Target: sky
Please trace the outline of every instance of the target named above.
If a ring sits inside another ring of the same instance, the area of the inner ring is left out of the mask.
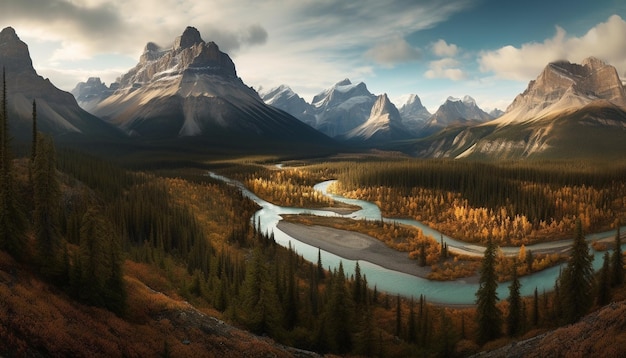
[[[626,0],[528,0],[524,1],[494,0],[135,0],[1,0],[0,5],[0,28],[13,27],[22,41],[28,44],[34,67],[41,76],[48,78],[59,88],[69,91],[79,82],[91,77],[100,77],[107,85],[136,65],[147,41],[168,48],[187,26],[197,27],[205,41],[213,41],[234,60],[238,74],[246,84],[260,90],[286,84],[310,103],[314,95],[347,77],[354,83],[365,82],[371,93],[378,94],[386,93],[398,107],[411,94],[417,94],[432,113],[449,97],[472,96],[483,110],[505,109],[551,61],[566,60],[579,63],[586,57],[595,56],[616,67],[621,78],[626,79]]]

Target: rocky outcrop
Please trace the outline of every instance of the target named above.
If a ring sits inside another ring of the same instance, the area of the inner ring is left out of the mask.
[[[371,110],[370,116],[366,122],[350,131],[345,136],[346,139],[372,142],[375,141],[381,142],[402,139],[409,139],[411,135],[402,123],[402,118],[397,108],[391,102],[386,94],[378,96]]]

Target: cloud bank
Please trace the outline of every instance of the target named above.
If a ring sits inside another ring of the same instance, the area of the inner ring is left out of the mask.
[[[498,78],[525,81],[535,78],[548,63],[559,60],[566,60],[579,63],[586,57],[593,56],[603,60],[617,68],[621,78],[626,77],[626,22],[619,15],[613,15],[605,22],[598,24],[581,37],[569,36],[563,28],[557,26],[555,35],[539,43],[533,42],[524,44],[519,47],[506,46],[496,50],[483,52],[477,57],[481,72],[493,72]]]

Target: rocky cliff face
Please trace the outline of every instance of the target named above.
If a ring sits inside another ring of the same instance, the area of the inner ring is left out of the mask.
[[[7,27],[0,32],[0,67],[4,67],[6,72],[9,123],[13,136],[19,139],[30,138],[32,122],[32,103],[34,99],[37,104],[38,129],[59,138],[74,134],[103,137],[121,135],[117,130],[81,109],[72,95],[57,88],[50,81],[39,76],[33,67],[27,45],[20,40],[13,28]]]
[[[412,93],[406,103],[399,108],[399,112],[402,118],[402,122],[406,128],[412,132],[412,133],[417,134],[424,125],[426,121],[430,118],[432,114],[424,107],[418,95]]]
[[[409,139],[411,135],[402,122],[402,118],[399,111],[390,101],[387,95],[384,94],[377,97],[376,101],[372,107],[368,120],[364,123],[348,132],[345,136],[346,139],[365,141],[386,141],[402,139]]]

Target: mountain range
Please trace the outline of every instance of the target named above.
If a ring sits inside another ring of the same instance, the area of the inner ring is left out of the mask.
[[[365,83],[361,82],[355,84],[346,78],[314,96],[310,104],[299,96],[286,84],[260,93],[266,103],[289,113],[304,122],[332,137],[352,140],[360,138],[370,141],[371,137],[356,135],[355,129],[360,128],[359,132],[378,132],[377,137],[393,140],[407,138],[407,133],[413,136],[419,136],[421,128],[430,116],[429,112],[422,104],[418,96],[414,94],[410,96],[407,102],[399,109],[389,100],[387,106],[393,106],[392,112],[398,112],[397,121],[402,123],[402,133],[395,131],[382,135],[383,132],[387,132],[389,128],[380,128],[378,122],[370,120],[374,106],[380,97],[370,92]],[[369,123],[375,127],[370,129],[363,128]]]
[[[596,155],[615,156],[626,151],[626,92],[615,68],[596,58],[586,58],[581,64],[559,61],[548,64],[535,80],[530,81],[526,90],[518,95],[504,113],[496,111],[488,113],[479,108],[472,97],[448,98],[432,116],[414,94],[398,109],[385,94],[373,95],[363,82],[353,83],[347,78],[316,95],[310,104],[285,85],[258,93],[238,78],[234,62],[212,42],[205,42],[195,28],[189,26],[168,49],[152,43],[146,45],[137,65],[108,86],[95,77],[77,85],[71,94],[58,89],[50,81],[39,76],[32,65],[27,46],[10,27],[0,31],[0,64],[6,70],[9,122],[14,138],[28,138],[31,132],[32,102],[37,101],[38,128],[58,138],[119,138],[168,139],[201,138],[234,143],[255,143],[251,139],[269,142],[311,143],[321,146],[337,143],[328,138],[371,147],[400,150],[418,157],[477,158],[547,158],[577,156],[588,157]]]

